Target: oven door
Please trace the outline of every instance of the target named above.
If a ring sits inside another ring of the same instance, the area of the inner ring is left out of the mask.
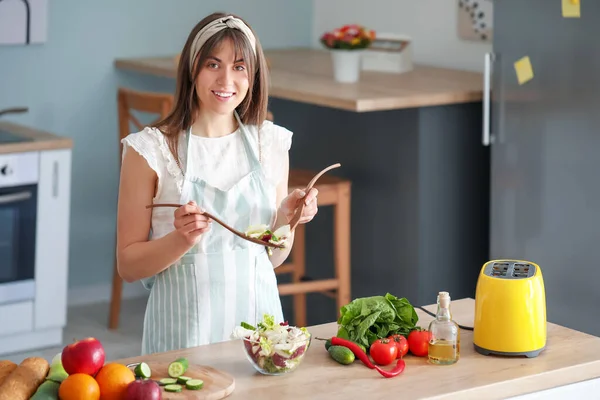
[[[35,269],[37,190],[37,184],[0,188],[0,304],[33,299],[35,294],[35,286],[34,275]]]

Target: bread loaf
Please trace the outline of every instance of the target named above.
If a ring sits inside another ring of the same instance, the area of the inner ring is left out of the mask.
[[[49,363],[45,359],[38,357],[30,357],[23,360],[4,380],[0,385],[0,400],[28,400],[36,391],[40,385],[44,382],[49,370]]]
[[[0,386],[2,383],[9,374],[16,368],[17,368],[17,364],[9,360],[1,360],[0,363]]]

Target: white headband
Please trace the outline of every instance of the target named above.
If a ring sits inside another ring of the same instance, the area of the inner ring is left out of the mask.
[[[190,69],[191,71],[198,53],[206,41],[215,34],[223,29],[230,28],[237,29],[244,33],[250,42],[254,54],[256,55],[256,40],[250,28],[241,20],[232,16],[228,16],[226,17],[218,18],[208,24],[198,32],[191,46]]]

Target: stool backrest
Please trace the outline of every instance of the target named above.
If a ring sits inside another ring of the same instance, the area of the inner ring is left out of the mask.
[[[139,131],[145,127],[131,111],[142,112],[159,115],[152,124],[166,117],[172,109],[174,102],[172,94],[140,91],[124,88],[118,88],[118,107],[119,129],[119,142],[124,138],[131,133],[130,126],[130,122]],[[121,145],[121,153],[122,151],[122,143]]]

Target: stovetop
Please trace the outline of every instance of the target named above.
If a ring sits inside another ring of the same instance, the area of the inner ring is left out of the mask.
[[[34,139],[27,138],[20,136],[14,134],[8,131],[0,130],[0,144],[8,144],[15,143],[28,142],[33,140]]]

